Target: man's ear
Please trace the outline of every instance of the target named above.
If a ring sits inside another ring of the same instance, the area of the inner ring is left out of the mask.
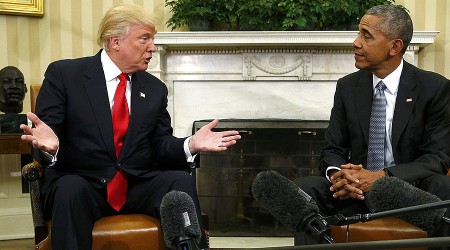
[[[394,56],[398,54],[401,54],[404,47],[404,44],[402,40],[400,39],[396,39],[391,41],[391,47],[390,52],[389,52],[391,56]]]
[[[109,47],[114,50],[117,51],[119,50],[120,46],[119,47],[120,39],[117,37],[110,37],[108,41],[109,45],[110,45]]]

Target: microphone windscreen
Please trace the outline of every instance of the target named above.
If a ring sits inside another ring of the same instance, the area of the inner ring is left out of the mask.
[[[201,232],[194,203],[191,197],[185,192],[174,190],[167,193],[163,198],[161,202],[160,209],[161,224],[164,236],[164,240],[167,247],[174,249],[177,249],[177,244],[181,236],[183,238],[187,237],[195,240],[198,245],[201,237]]]
[[[305,219],[310,217],[319,213],[319,209],[314,200],[294,183],[287,178],[274,171],[270,170],[261,172],[257,175],[252,185],[252,192],[254,197],[258,201],[280,222],[286,227],[294,231],[297,231]]]
[[[367,201],[370,209],[374,212],[381,212],[408,207],[432,203],[441,201],[437,196],[415,187],[412,185],[396,177],[382,177],[374,182],[370,190],[367,195]],[[446,210],[445,208],[443,209],[431,209],[427,211],[414,213],[409,213],[398,217],[413,225],[426,231],[430,234],[437,228]]]

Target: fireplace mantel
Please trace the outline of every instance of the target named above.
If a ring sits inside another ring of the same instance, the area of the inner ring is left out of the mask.
[[[357,35],[357,31],[337,31],[255,32],[160,32],[154,37],[157,48],[147,70],[165,82],[169,90],[168,109],[173,119],[174,135],[185,136],[191,134],[193,121],[212,118],[259,119],[283,119],[328,120],[332,104],[336,81],[340,78],[355,71],[352,43]],[[420,49],[434,42],[438,31],[416,31],[403,59],[417,66]]]
[[[218,32],[159,32],[155,37],[155,42],[157,49],[149,66],[148,71],[163,80],[168,81],[180,79],[192,79],[193,76],[181,76],[184,70],[191,70],[195,65],[191,64],[187,68],[185,63],[171,72],[172,62],[171,58],[179,58],[183,57],[183,62],[188,57],[197,59],[195,55],[217,55],[230,54],[261,53],[265,54],[270,53],[310,53],[312,60],[321,58],[320,54],[336,55],[334,54],[347,55],[351,62],[353,59],[353,52],[352,43],[357,35],[357,31],[265,31],[240,31],[236,32],[232,31],[222,31]],[[419,49],[433,43],[439,31],[415,31],[412,40],[404,57],[410,63],[417,65]],[[336,79],[345,74],[350,73],[347,69],[340,74],[330,79]],[[206,57],[203,56],[197,63],[205,62]],[[217,72],[210,75],[213,79]],[[315,76],[311,76],[308,80],[315,79]],[[206,78],[204,76],[197,74],[202,79]],[[339,57],[331,60],[339,60]],[[223,79],[221,74],[217,75]],[[301,81],[306,78],[300,78]]]
[[[168,48],[190,48],[194,47],[198,48],[241,47],[279,46],[288,47],[306,47],[310,46],[317,47],[347,47],[351,45],[357,35],[357,31],[262,31],[247,31],[233,32],[222,31],[218,32],[163,32],[157,33],[154,44]],[[411,44],[413,46],[424,47],[429,44],[433,44],[438,31],[416,31],[414,34]]]

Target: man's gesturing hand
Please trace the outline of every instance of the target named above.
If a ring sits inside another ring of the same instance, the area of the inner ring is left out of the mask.
[[[235,144],[237,140],[241,138],[238,131],[227,131],[215,132],[211,130],[219,124],[219,122],[216,118],[210,123],[205,125],[201,128],[190,138],[189,145],[189,149],[192,154],[199,152],[211,151],[215,152],[224,151],[229,147]]]

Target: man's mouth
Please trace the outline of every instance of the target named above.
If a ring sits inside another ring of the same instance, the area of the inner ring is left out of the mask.
[[[354,52],[354,56],[357,57],[363,57],[366,56],[362,53],[360,53]]]

